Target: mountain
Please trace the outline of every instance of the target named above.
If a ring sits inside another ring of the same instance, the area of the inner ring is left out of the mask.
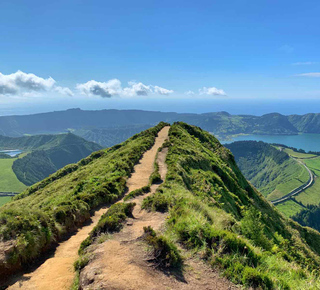
[[[235,283],[258,289],[317,289],[320,281],[316,273],[320,265],[320,234],[315,230],[302,226],[284,216],[254,188],[247,181],[239,169],[231,152],[220,144],[217,138],[197,127],[179,122],[171,126],[169,132],[169,140],[161,146],[167,150],[166,160],[167,173],[164,181],[154,193],[144,198],[142,207],[151,211],[168,212],[163,217],[165,224],[163,232],[156,232],[149,228],[145,228],[145,233],[139,241],[147,240],[150,247],[154,247],[156,265],[166,260],[165,266],[170,267],[174,265],[182,273],[189,270],[183,268],[183,259],[195,255],[210,266],[221,271],[224,276]],[[61,240],[64,233],[69,233],[89,219],[90,211],[104,204],[113,204],[125,195],[126,181],[145,152],[149,150],[154,143],[158,132],[167,124],[162,123],[157,126],[142,132],[116,146],[93,153],[88,157],[75,164],[67,166],[18,195],[15,200],[0,208],[0,274],[11,273],[38,257],[57,241]],[[93,267],[95,249],[99,249],[99,256],[104,257],[108,240],[113,230],[121,230],[120,224],[130,215],[135,204],[129,202],[112,205],[80,248],[81,259],[75,265],[82,278],[82,268]],[[91,268],[96,277],[100,269]],[[141,189],[133,194],[144,194],[145,189]],[[150,271],[159,271],[155,265]],[[131,262],[137,264],[142,261]]]
[[[288,119],[291,124],[300,132],[309,133],[320,133],[320,114],[318,113],[308,113],[310,114],[300,115],[292,115],[288,116]]]
[[[136,134],[153,126],[152,124],[147,124],[143,125],[132,125],[120,126],[109,128],[97,128],[91,129],[85,128],[74,130],[69,130],[73,133],[85,139],[99,144],[104,147],[110,147],[116,144],[120,143],[124,141],[130,137]]]
[[[54,134],[66,132],[71,132],[85,138],[89,141],[97,142],[103,146],[111,146],[123,141],[142,130],[150,127],[162,121],[172,123],[176,121],[181,121],[198,126],[220,137],[226,137],[232,135],[244,133],[247,134],[283,134],[287,135],[298,134],[299,132],[312,133],[320,133],[320,114],[294,115],[286,116],[276,113],[267,114],[262,116],[242,115],[231,115],[226,112],[209,113],[199,114],[180,114],[172,112],[145,111],[139,110],[112,110],[86,111],[79,109],[69,109],[71,110],[20,116],[4,116],[0,117],[0,135],[16,137],[28,134]]]
[[[92,142],[89,142],[73,134],[67,133],[69,134],[49,135],[41,135],[18,137],[15,138],[11,137],[0,136],[0,149],[16,149],[23,150],[25,155],[22,157],[18,158],[13,162],[12,169],[19,181],[26,185],[31,185],[47,177],[59,169],[70,163],[74,163],[87,156],[91,153],[102,148],[101,146]]]
[[[294,159],[290,158],[288,154],[283,151],[280,151],[271,145],[263,142],[249,141],[240,141],[224,145],[234,154],[236,162],[245,177],[269,200],[274,200],[283,196],[308,181],[308,174],[304,167]]]

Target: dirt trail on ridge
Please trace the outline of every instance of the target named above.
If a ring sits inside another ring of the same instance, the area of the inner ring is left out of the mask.
[[[226,279],[219,277],[218,271],[214,270],[198,258],[187,255],[183,249],[182,252],[186,254],[183,269],[172,272],[169,271],[165,272],[158,269],[152,264],[147,261],[149,257],[146,249],[146,245],[140,238],[144,232],[143,227],[150,226],[155,230],[160,232],[164,230],[167,213],[153,212],[149,212],[140,208],[145,197],[154,193],[161,184],[153,184],[148,194],[136,197],[127,202],[136,202],[133,212],[133,218],[129,218],[123,229],[118,233],[113,234],[109,239],[100,244],[94,244],[88,248],[91,257],[89,263],[81,270],[79,285],[82,290],[100,289],[117,290],[130,290],[141,289],[154,290],[163,289],[167,290],[171,289],[190,290],[198,289],[215,290],[226,289],[224,290],[239,289]],[[136,166],[135,171],[127,183],[129,187],[129,192],[148,184],[149,176],[145,170],[143,159],[140,164]],[[158,154],[157,161],[161,178],[164,182],[167,172],[167,166],[165,162],[168,148],[164,148]]]
[[[73,264],[78,257],[78,250],[81,243],[88,235],[97,223],[102,215],[107,211],[109,207],[104,207],[95,212],[91,218],[92,222],[88,225],[81,228],[72,236],[67,240],[59,244],[55,251],[54,256],[48,259],[33,272],[25,274],[21,277],[11,286],[7,289],[13,290],[14,289],[39,290],[46,289],[55,290],[70,289],[74,279],[75,275]],[[129,192],[149,184],[149,179],[154,167],[154,162],[158,149],[168,137],[169,126],[165,126],[158,134],[156,138],[155,143],[151,149],[145,152],[139,163],[134,168],[134,172],[127,182]],[[163,166],[159,169],[164,171]]]

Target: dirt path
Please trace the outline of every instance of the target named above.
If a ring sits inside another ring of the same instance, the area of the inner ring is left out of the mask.
[[[136,203],[133,213],[134,218],[128,220],[121,232],[112,235],[112,238],[100,244],[95,244],[89,249],[91,257],[89,264],[81,271],[80,278],[80,285],[82,290],[97,289],[115,289],[119,290],[150,289],[183,289],[187,290],[202,289],[237,289],[237,287],[225,279],[220,277],[218,272],[213,270],[203,262],[193,257],[186,257],[183,271],[176,273],[166,273],[156,269],[146,261],[147,256],[146,245],[139,238],[143,233],[143,227],[147,226],[151,226],[157,231],[162,230],[165,224],[165,219],[167,214],[156,212],[148,212],[141,209],[142,202],[145,197],[155,192],[159,184],[151,186],[151,192],[146,195],[137,197],[129,201]],[[148,183],[148,176],[141,176],[142,170],[137,169],[128,182],[133,190],[138,183],[142,187]],[[167,153],[167,147],[158,153],[158,159],[159,169],[162,180],[164,180],[167,172],[167,167],[165,161]],[[144,183],[139,183],[144,178]]]
[[[73,268],[73,263],[78,257],[78,250],[81,243],[97,223],[102,215],[107,211],[108,207],[104,207],[95,213],[92,217],[92,223],[79,229],[72,237],[60,244],[57,248],[53,257],[48,259],[39,267],[33,272],[26,274],[19,278],[17,282],[7,289],[41,289],[58,289],[69,289],[72,284],[75,274]],[[135,166],[133,175],[128,180],[127,185],[129,188],[129,192],[140,187],[147,185],[149,181],[149,177],[153,171],[153,167],[158,148],[160,147],[168,136],[169,127],[164,127],[159,133],[152,148],[144,154],[139,164]]]

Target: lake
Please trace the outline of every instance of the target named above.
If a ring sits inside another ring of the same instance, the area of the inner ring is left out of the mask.
[[[233,138],[232,141],[221,141],[222,144],[227,144],[236,141],[245,141],[249,140],[254,141],[262,141],[268,143],[277,143],[282,144],[299,149],[302,149],[306,151],[320,151],[320,134],[313,134],[303,133],[298,135],[241,135]]]
[[[22,153],[22,151],[18,149],[13,149],[15,150],[0,150],[0,153],[4,153],[12,157],[14,157]]]

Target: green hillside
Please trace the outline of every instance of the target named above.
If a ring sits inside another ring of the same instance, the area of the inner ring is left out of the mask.
[[[23,157],[18,159],[14,162],[12,167],[13,171],[19,180],[24,184],[31,185],[47,177],[59,169],[68,164],[74,163],[87,156],[91,153],[102,148],[99,145],[85,140],[73,134],[59,134],[61,135],[51,136],[46,140],[49,142],[34,142],[38,145],[37,150],[35,150]],[[43,135],[38,138],[42,140]],[[38,136],[33,136],[34,138]]]
[[[3,153],[0,154],[0,192],[20,192],[28,186],[33,184],[47,177],[54,172],[68,164],[77,162],[91,153],[102,148],[97,144],[87,141],[82,138],[72,134],[60,134],[58,135],[43,135],[19,137],[16,138],[0,136],[0,150],[13,149],[18,149],[24,152],[17,157],[13,158]]]
[[[89,218],[91,210],[102,204],[114,202],[124,193],[126,179],[132,171],[134,166],[139,160],[144,152],[153,145],[157,132],[166,124],[162,123],[157,126],[134,136],[125,142],[116,146],[93,153],[88,157],[75,164],[69,165],[58,171],[42,181],[32,186],[16,197],[14,201],[8,203],[0,208],[0,246],[7,241],[12,241],[13,247],[5,257],[0,256],[0,274],[7,273],[37,258],[43,251],[61,239],[63,235],[76,228]]]
[[[290,158],[286,152],[280,151],[268,144],[263,142],[249,141],[241,141],[225,145],[233,152],[237,164],[244,175],[267,199],[274,200],[283,196],[308,181],[309,176],[308,173],[303,166],[296,161]]]
[[[104,147],[110,147],[114,145],[122,142],[134,135],[153,126],[149,124],[141,125],[137,125],[133,125],[119,126],[108,128],[85,128],[73,130],[72,129],[68,130],[74,134],[79,136],[85,139],[99,144]]]
[[[165,182],[154,196],[145,199],[145,207],[155,210],[169,210],[169,216],[167,220],[165,236],[171,241],[194,253],[198,253],[212,266],[219,267],[224,275],[234,282],[261,289],[319,289],[319,279],[316,274],[320,263],[319,255],[320,234],[309,228],[304,228],[296,223],[284,217],[257,192],[248,183],[237,167],[233,157],[214,137],[198,128],[181,123],[177,123],[172,126],[169,134],[170,138],[169,151],[167,156],[168,172]]]
[[[262,289],[319,289],[320,283],[317,273],[320,263],[320,233],[309,228],[305,228],[285,217],[249,184],[238,168],[230,151],[221,145],[215,137],[199,128],[182,123],[176,123],[171,126],[169,133],[169,141],[164,144],[169,148],[166,160],[168,171],[165,182],[161,184],[156,193],[146,198],[143,203],[144,208],[151,210],[168,211],[164,235],[168,247],[174,247],[174,253],[182,249],[189,255],[198,255],[208,264],[221,270],[222,274],[235,283]],[[117,201],[125,192],[126,179],[130,174],[144,152],[153,145],[157,132],[166,124],[162,123],[157,126],[134,136],[123,143],[94,153],[77,164],[67,166],[43,181],[32,186],[0,209],[0,244],[11,241],[13,246],[4,260],[0,261],[0,273],[6,273],[18,266],[31,261],[66,233],[82,224],[89,216],[90,211],[100,205]],[[124,210],[120,205],[111,208],[115,211]]]
[[[169,133],[170,141],[165,145],[169,147],[167,158],[168,171],[165,182],[153,196],[144,199],[144,209],[169,212],[165,229],[161,239],[166,242],[166,259],[170,260],[177,268],[181,254],[177,253],[178,249],[182,249],[185,256],[199,254],[209,265],[220,268],[222,274],[235,283],[258,289],[318,289],[320,284],[316,273],[319,263],[319,250],[320,234],[312,229],[304,228],[284,217],[257,192],[247,182],[235,164],[233,156],[211,135],[198,128],[182,123],[172,125]],[[111,207],[109,212],[100,221],[102,225],[106,224],[106,218],[116,209]],[[84,254],[75,265],[81,267],[80,263],[90,258]],[[81,247],[88,246],[86,240]],[[83,255],[83,248],[80,248],[80,254]],[[119,208],[119,215],[124,216]],[[101,238],[105,234],[102,229]],[[280,152],[274,151],[275,155]]]
[[[152,124],[156,124],[161,121],[165,121],[171,123],[177,121],[183,121],[200,127],[220,137],[225,138],[231,135],[240,134],[284,134],[289,135],[301,133],[320,133],[320,114],[293,115],[287,116],[276,113],[266,114],[262,116],[244,115],[232,115],[226,112],[216,112],[200,114],[185,114],[170,112],[149,111],[135,110],[112,110],[86,111],[78,109],[70,109],[70,110],[54,112],[20,116],[0,116],[0,135],[18,137],[27,134],[55,134],[69,131],[85,138],[90,141],[94,141],[103,146],[111,146],[135,134],[138,127],[145,129]],[[116,133],[114,129],[120,129]]]

